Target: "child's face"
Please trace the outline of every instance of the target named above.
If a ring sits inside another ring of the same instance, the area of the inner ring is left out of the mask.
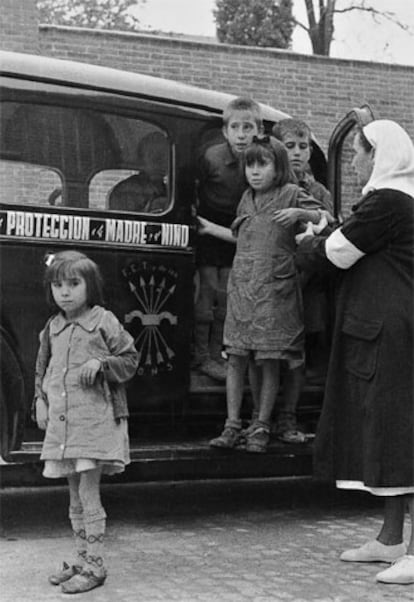
[[[289,159],[291,166],[295,173],[301,173],[306,170],[311,154],[310,142],[308,136],[301,136],[291,133],[286,133],[283,137],[283,143],[287,150]]]
[[[81,315],[87,308],[87,287],[85,279],[80,276],[73,276],[75,277],[52,282],[51,287],[53,298],[56,304],[62,311],[68,319],[72,319]]]
[[[247,180],[252,189],[258,192],[265,192],[273,187],[275,180],[276,174],[274,162],[270,159],[264,159],[264,162],[255,162],[249,165],[246,165],[245,171]]]
[[[252,141],[254,136],[259,134],[259,129],[253,114],[249,111],[234,111],[231,116],[227,124],[223,128],[223,134],[229,144],[232,151],[235,155],[240,155]]]

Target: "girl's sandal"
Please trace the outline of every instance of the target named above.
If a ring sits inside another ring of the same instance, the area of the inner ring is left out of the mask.
[[[72,594],[81,593],[89,591],[99,586],[103,585],[106,578],[106,572],[102,576],[98,576],[91,572],[87,571],[83,571],[79,573],[74,575],[71,579],[67,581],[62,584],[61,589],[63,593]]]
[[[59,585],[72,578],[76,574],[81,572],[82,568],[81,566],[71,565],[67,564],[64,560],[62,567],[62,569],[53,574],[49,576],[48,581],[53,585]]]

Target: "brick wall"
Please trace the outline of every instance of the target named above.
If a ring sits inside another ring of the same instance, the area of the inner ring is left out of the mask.
[[[0,0],[0,49],[5,50],[35,54],[39,53],[39,40],[38,17],[36,6],[34,0]]]
[[[299,116],[310,123],[322,146],[326,149],[329,136],[338,120],[353,107],[366,103],[370,103],[379,117],[396,119],[414,138],[414,106],[413,101],[414,67],[359,61],[354,61],[301,55],[286,51],[223,45],[150,35],[40,26],[40,52],[45,55],[82,61],[173,79],[195,85],[236,94],[249,94],[294,116]]]
[[[414,139],[414,68],[409,66],[384,64],[365,61],[353,61],[302,55],[287,51],[223,45],[217,43],[189,40],[179,36],[165,36],[39,25],[35,0],[0,0],[0,48],[88,62],[172,79],[199,86],[237,94],[248,94],[261,101],[309,122],[322,147],[326,151],[330,135],[337,122],[353,107],[369,102],[378,117],[396,119]],[[349,176],[349,166],[345,166],[346,180],[346,206],[350,205],[356,193],[354,176]]]
[[[141,34],[46,26],[38,26],[36,0],[0,0],[0,48],[89,62],[169,78],[199,86],[239,94],[249,94],[294,116],[299,116],[309,122],[325,151],[331,131],[339,119],[354,106],[369,102],[379,117],[397,119],[414,138],[414,67],[308,56],[285,51],[223,45],[209,42],[189,41],[178,36],[166,37]]]

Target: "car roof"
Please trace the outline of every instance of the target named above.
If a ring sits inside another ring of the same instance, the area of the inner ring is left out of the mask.
[[[185,108],[200,109],[221,114],[225,107],[236,95],[204,89],[167,79],[85,63],[27,54],[5,51],[0,51],[0,74],[12,77],[18,76],[25,79],[77,86],[84,88],[134,95],[155,100],[162,103],[171,104]],[[276,121],[289,117],[289,115],[265,104],[259,103],[262,110],[263,120],[268,121]]]

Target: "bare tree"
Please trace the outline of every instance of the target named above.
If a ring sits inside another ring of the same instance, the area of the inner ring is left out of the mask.
[[[296,25],[302,28],[308,33],[314,54],[329,56],[330,48],[334,35],[335,28],[334,23],[336,15],[357,11],[368,13],[378,22],[385,20],[391,21],[405,31],[411,32],[410,28],[399,20],[397,14],[391,11],[382,11],[378,9],[366,0],[362,0],[346,1],[347,6],[340,6],[342,0],[304,0],[307,17],[307,26],[296,19],[295,20]]]

